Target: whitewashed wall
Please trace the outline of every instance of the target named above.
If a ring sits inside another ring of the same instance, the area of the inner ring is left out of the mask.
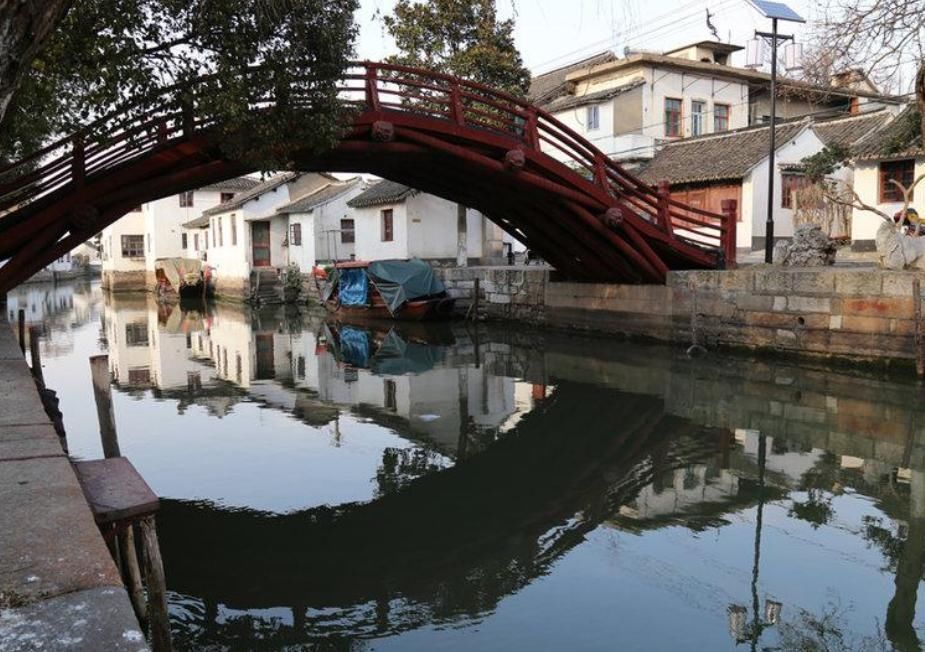
[[[356,237],[355,250],[356,258],[362,260],[402,259],[409,257],[406,219],[407,211],[406,202],[392,204],[359,208],[355,210]],[[393,209],[393,240],[389,242],[381,242],[381,210]]]
[[[193,244],[188,242],[187,250],[182,248],[182,233],[187,232],[190,239],[189,231],[181,226],[200,216],[202,212],[220,204],[221,191],[205,190],[196,190],[193,194],[193,207],[180,207],[180,195],[173,195],[142,205],[142,211],[145,222],[145,234],[151,243],[150,252],[146,246],[145,261],[147,271],[153,271],[156,259],[187,256]]]
[[[145,255],[135,258],[122,258],[121,235],[134,235],[145,236],[145,219],[142,211],[134,211],[127,214],[103,230],[102,235],[103,258],[102,267],[104,271],[126,272],[131,271],[145,271]]]
[[[902,202],[892,202],[884,203],[880,202],[879,172],[879,162],[860,162],[855,166],[854,175],[854,188],[863,202],[876,208],[890,215],[894,214],[902,208]],[[883,221],[881,217],[871,212],[854,209],[852,216],[852,241],[874,241],[877,230]],[[919,184],[915,191],[912,206],[916,208],[920,215],[925,215],[925,182]],[[915,178],[925,174],[925,157],[916,159]]]
[[[290,240],[288,250],[288,263],[297,265],[303,273],[308,273],[315,265],[317,258],[316,240],[315,236],[316,226],[314,213],[294,213],[288,215],[288,222],[290,233]],[[292,242],[291,235],[293,224],[301,225],[301,244],[297,245]]]
[[[346,260],[356,253],[355,243],[341,243],[340,225],[341,219],[355,219],[352,208],[347,205],[349,201],[364,191],[368,186],[364,183],[358,183],[355,187],[327,203],[315,208],[313,212],[315,220],[314,242],[315,258],[321,261]],[[312,231],[303,231],[303,237],[312,237]]]

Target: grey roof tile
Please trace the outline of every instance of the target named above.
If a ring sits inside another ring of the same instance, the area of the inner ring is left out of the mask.
[[[329,202],[358,187],[362,184],[362,180],[358,177],[344,182],[331,183],[322,187],[314,192],[297,199],[277,209],[276,213],[304,213]]]
[[[347,202],[349,206],[357,208],[393,203],[397,203],[403,201],[416,191],[412,188],[408,186],[388,180],[382,180],[368,188],[367,190]]]

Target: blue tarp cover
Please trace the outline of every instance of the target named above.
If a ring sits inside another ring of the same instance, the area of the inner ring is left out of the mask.
[[[358,368],[367,368],[369,364],[370,352],[370,341],[369,334],[364,330],[348,326],[342,326],[339,333],[340,337],[341,352],[342,360],[346,363]]]
[[[339,281],[339,296],[340,304],[346,306],[363,306],[368,304],[368,282],[366,269],[360,268],[340,270]]]

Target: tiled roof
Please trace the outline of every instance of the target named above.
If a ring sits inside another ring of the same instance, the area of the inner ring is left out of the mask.
[[[885,109],[857,115],[814,122],[812,129],[825,145],[837,145],[845,147],[850,147],[887,123],[892,115]]]
[[[925,144],[922,139],[921,129],[918,125],[918,114],[911,104],[892,120],[888,122],[859,142],[854,145],[853,152],[858,159],[865,160],[892,159],[925,156]]]
[[[222,213],[239,208],[249,201],[265,193],[273,190],[286,183],[295,179],[299,176],[296,172],[288,172],[282,174],[276,175],[254,186],[248,190],[237,195],[232,200],[220,204],[203,212],[201,216],[205,217]]]
[[[259,184],[259,180],[248,177],[235,177],[230,179],[225,180],[205,186],[198,190],[217,191],[228,191],[241,192],[249,190]]]
[[[393,203],[404,201],[407,197],[416,191],[411,187],[388,180],[383,180],[376,183],[362,193],[347,202],[348,206],[358,208]]]
[[[531,101],[538,106],[543,107],[550,102],[559,97],[566,94],[567,87],[566,80],[567,75],[577,70],[616,60],[616,56],[613,52],[605,51],[579,61],[532,78],[528,95]]]
[[[632,90],[645,84],[645,80],[641,78],[616,87],[579,96],[571,95],[560,96],[543,107],[546,111],[553,113],[566,110],[586,105],[605,101]]]
[[[339,183],[334,183],[328,184],[315,191],[277,209],[276,213],[304,213],[329,202],[358,187],[362,183],[362,179],[358,177]]]
[[[650,184],[666,180],[673,184],[742,179],[756,165],[768,156],[770,130],[768,126],[758,126],[739,130],[676,141],[666,145],[643,170],[640,176]],[[781,147],[807,127],[806,121],[780,124],[776,128],[776,141]]]

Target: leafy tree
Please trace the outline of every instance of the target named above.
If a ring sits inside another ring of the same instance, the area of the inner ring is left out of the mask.
[[[524,96],[530,84],[530,74],[524,65],[513,39],[514,20],[498,20],[495,0],[434,0],[427,2],[417,2],[413,0],[398,0],[392,14],[384,18],[387,31],[394,39],[400,53],[388,58],[388,62],[432,69],[465,78],[519,96]]]
[[[355,30],[353,15],[358,0],[84,0],[65,15],[24,74],[0,129],[0,157],[13,160],[29,152],[52,135],[65,133],[117,108],[131,104],[128,115],[140,115],[150,110],[193,103],[197,117],[210,116],[222,132],[225,153],[266,169],[285,163],[292,146],[327,148],[339,133],[341,106],[336,97],[336,84],[351,54]],[[257,114],[249,109],[266,98],[276,100],[277,107],[270,113]],[[211,75],[209,82],[190,87],[189,82],[204,75]],[[164,94],[161,90],[173,85],[189,88]],[[261,66],[260,73],[241,76],[252,66]]]

